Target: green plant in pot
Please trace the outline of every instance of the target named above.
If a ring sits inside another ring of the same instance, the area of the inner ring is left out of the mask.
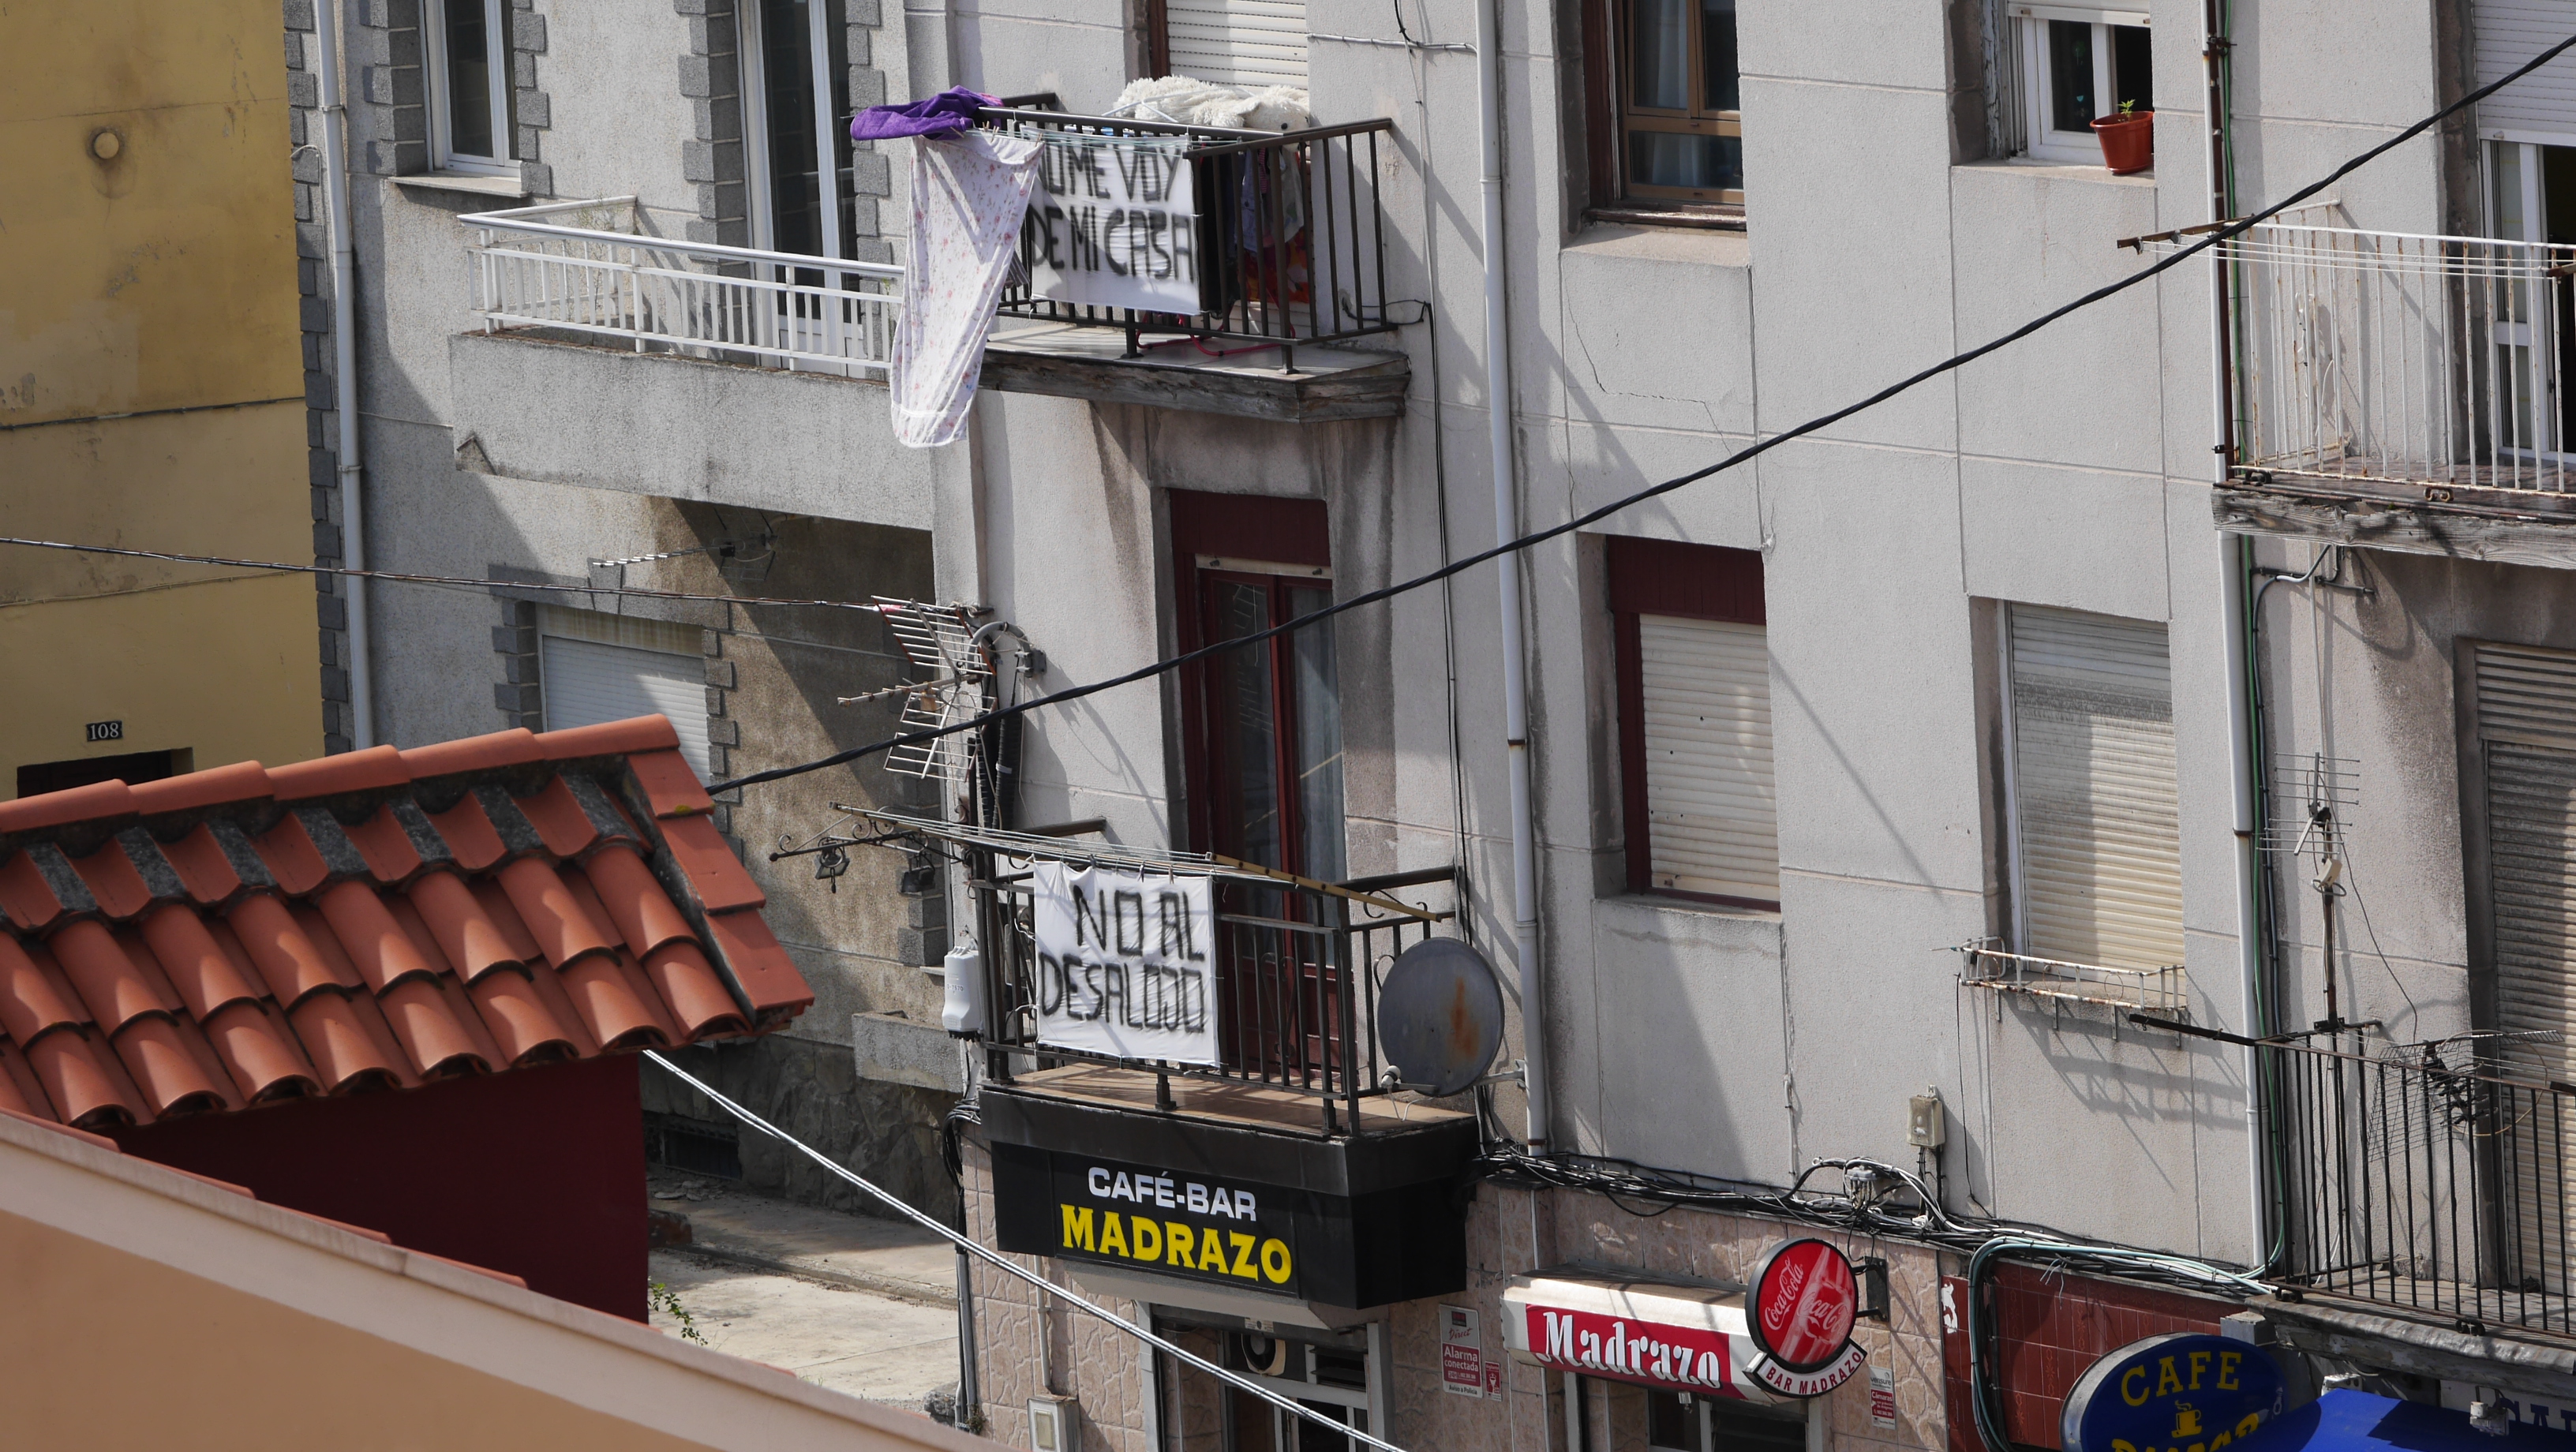
[[[2106,165],[2114,175],[2123,175],[2147,170],[2153,165],[2153,111],[2137,111],[2135,101],[2123,101],[2115,116],[2095,120],[2091,123],[2102,148]]]

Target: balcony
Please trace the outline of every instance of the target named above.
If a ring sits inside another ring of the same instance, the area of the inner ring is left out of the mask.
[[[472,310],[480,329],[450,339],[451,414],[460,466],[474,472],[923,529],[931,526],[931,459],[894,443],[883,392],[904,275],[899,267],[678,241],[649,234],[649,215],[629,196],[465,214]]]
[[[2576,337],[2569,287],[2576,247],[2265,223],[2225,247],[2234,281],[2232,384],[2239,442],[2230,481],[2214,502],[2223,529],[2384,548],[2566,565],[2576,560],[2576,403],[2564,386]]]
[[[1297,422],[1398,416],[1409,376],[1406,354],[1357,346],[1421,320],[1421,304],[1388,301],[1384,225],[1376,182],[1391,154],[1392,121],[1380,119],[1279,133],[1071,115],[1049,110],[1001,107],[982,112],[979,124],[1043,140],[1050,148],[1021,245],[1021,277],[1002,299],[982,381],[989,388]],[[1139,150],[1176,159],[1169,185],[1153,189],[1173,222],[1168,250],[1186,261],[1167,288],[1088,287],[1072,261],[1098,252],[1097,211],[1085,226],[1084,201],[1125,190],[1085,184],[1116,170],[1100,160]],[[1162,307],[1115,305],[1121,294]]]
[[[1476,1115],[1410,1094],[1380,1050],[1378,995],[1398,952],[1431,936],[1453,914],[1429,902],[1455,892],[1448,868],[1328,886],[1213,857],[1136,850],[859,811],[860,830],[834,840],[889,843],[966,866],[983,977],[988,1075],[979,1098],[1002,1249],[1061,1257],[1097,1289],[1274,1320],[1282,1297],[1326,1323],[1359,1309],[1457,1290],[1465,1284],[1463,1221],[1451,1199],[1459,1173],[1480,1148]],[[1041,964],[1033,880],[1042,861],[1076,871],[1211,877],[1213,937],[1205,943],[1217,1048],[1212,1064],[1130,1060],[1040,1039]],[[1243,1234],[1233,1261],[1145,1251],[1130,1230],[1110,1249],[1107,1225],[1149,1220],[1156,1245]]]

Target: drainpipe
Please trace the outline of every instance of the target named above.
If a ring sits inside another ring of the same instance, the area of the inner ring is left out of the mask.
[[[2259,884],[2259,747],[2251,703],[2251,670],[2258,668],[2250,653],[2247,585],[2248,543],[2241,535],[2220,534],[2236,898],[2241,1031],[2249,1040],[2263,1037],[2271,1027],[2261,1020],[2265,955]],[[2223,0],[2203,0],[2203,56],[2206,93],[2206,154],[2212,224],[2232,220],[2224,74],[2229,43],[2222,17]],[[2214,427],[2213,486],[2225,485],[2236,454],[2227,249],[2211,250],[2212,390]],[[2267,1142],[2262,1098],[2260,1050],[2250,1044],[2243,1049],[2246,1103],[2249,1224],[2253,1264],[2268,1270],[2271,1248]]]
[[[344,131],[346,112],[342,82],[337,0],[316,0],[316,60],[325,206],[330,235],[338,476],[342,505],[344,566],[355,571],[366,569],[365,518],[354,339],[354,272]],[[344,575],[350,657],[349,691],[352,711],[351,749],[364,749],[375,743],[366,579]]]
[[[1545,989],[1538,935],[1538,878],[1530,778],[1521,556],[1513,551],[1499,557],[1503,679],[1512,831],[1514,932],[1523,1014],[1528,1148],[1533,1155],[1546,1153],[1549,1127],[1543,1006]],[[1503,167],[1497,0],[1477,0],[1478,98],[1481,128],[1482,245],[1489,398],[1489,431],[1497,542],[1506,545],[1521,533],[1515,477],[1513,395],[1507,319],[1503,216]]]

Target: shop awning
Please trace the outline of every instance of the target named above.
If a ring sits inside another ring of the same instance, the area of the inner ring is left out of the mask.
[[[1774,1404],[1820,1395],[1848,1379],[1866,1359],[1855,1343],[1826,1367],[1803,1375],[1771,1362],[1750,1336],[1743,1289],[1651,1280],[1542,1275],[1521,1280],[1504,1291],[1506,1344],[1520,1359],[1546,1367],[1660,1388]]]
[[[2433,1405],[2404,1401],[2348,1389],[2331,1390],[2316,1402],[2277,1417],[2231,1452],[2509,1452],[2576,1452],[2576,1435],[2522,1423],[2509,1424],[2507,1436],[2494,1436],[2474,1429],[2465,1413]]]

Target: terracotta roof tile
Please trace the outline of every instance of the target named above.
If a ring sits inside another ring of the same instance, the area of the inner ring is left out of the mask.
[[[709,915],[765,905],[766,898],[709,818],[703,817],[683,817],[661,823],[664,848],[687,881],[696,905]]]
[[[175,995],[165,1000],[164,990],[133,961],[113,935],[93,919],[69,923],[49,943],[63,974],[88,1008],[91,1020],[111,1036],[139,1015],[165,1013],[177,1006]]]
[[[400,752],[388,745],[271,768],[267,773],[273,796],[281,803],[388,791],[408,787],[413,777]]]
[[[601,756],[632,757],[658,750],[677,750],[678,735],[666,717],[657,714],[620,721],[546,732],[534,738],[551,760],[562,761]]]
[[[113,784],[0,805],[0,1110],[59,1123],[107,1127],[314,1095],[412,1087],[428,1079],[773,1029],[812,997],[757,913],[764,896],[703,813],[708,798],[679,756],[667,721],[651,718],[536,737],[519,731],[397,753],[389,748],[269,771],[249,762],[128,790]]]
[[[153,896],[134,864],[119,844],[113,842],[72,861],[71,865],[89,891],[99,910],[112,917],[121,919],[131,917],[152,904]]]
[[[241,762],[129,787],[132,809],[148,817],[200,810],[211,806],[262,801],[273,796],[269,773],[258,762]]]
[[[742,911],[709,918],[708,937],[715,958],[731,976],[738,992],[753,1010],[756,1025],[776,1015],[781,1021],[810,1005],[814,995],[757,912]]]
[[[578,872],[566,871],[565,878],[586,907],[595,901],[604,920],[615,925],[630,952],[642,959],[666,943],[693,939],[686,920],[637,852],[614,844],[588,858]]]
[[[637,755],[628,763],[656,818],[710,813],[714,803],[679,750],[673,749]]]

